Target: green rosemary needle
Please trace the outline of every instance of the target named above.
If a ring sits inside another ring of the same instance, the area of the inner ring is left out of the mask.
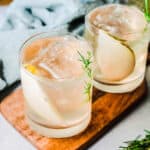
[[[79,59],[82,63],[83,64],[83,68],[86,72],[89,77],[92,78],[92,70],[90,66],[91,62],[92,64],[91,58],[92,60],[92,53],[89,51],[87,51],[87,58],[85,58],[78,50],[78,53],[80,57],[80,59]]]
[[[146,134],[144,138],[140,138],[140,136],[139,136],[134,140],[133,141],[123,142],[127,144],[128,145],[124,147],[122,146],[121,145],[120,150],[150,150],[150,131],[146,130],[145,131]]]
[[[92,83],[91,84],[92,80],[91,82],[92,76],[92,71],[91,66],[92,60],[91,62],[92,57],[92,53],[89,51],[87,51],[87,55],[85,59],[85,55],[84,57],[78,50],[78,53],[80,57],[79,61],[83,62],[82,63],[82,66],[84,70],[87,74],[88,78],[89,76],[90,81],[89,82],[85,82],[86,84],[84,88],[84,92],[87,96],[87,100],[88,102],[91,98],[91,95]]]

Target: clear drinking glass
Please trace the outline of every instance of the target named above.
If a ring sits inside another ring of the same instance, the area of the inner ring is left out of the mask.
[[[124,1],[124,4],[137,6],[139,8],[145,13],[145,16],[149,22],[150,20],[150,0],[126,0],[128,1]]]
[[[103,6],[94,9],[86,16],[85,31],[84,37],[92,44],[94,51],[94,67],[95,65],[94,72],[94,86],[99,89],[105,91],[114,93],[118,93],[129,92],[133,90],[139,86],[142,82],[144,78],[145,73],[147,53],[148,49],[148,45],[150,38],[150,25],[148,24],[144,15],[138,8],[132,6],[128,6],[119,4],[111,4]]]
[[[29,124],[32,129],[45,136],[58,138],[65,137],[69,137],[77,134],[84,130],[88,125],[90,121],[91,117],[92,83],[92,72],[91,65],[92,57],[91,48],[85,40],[79,37],[71,35],[60,35],[56,32],[57,33],[42,33],[34,36],[27,40],[23,45],[21,49],[21,78],[25,102],[26,117]]]

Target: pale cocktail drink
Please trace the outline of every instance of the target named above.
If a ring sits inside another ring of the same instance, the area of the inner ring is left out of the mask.
[[[25,99],[26,115],[28,122],[32,129],[43,135],[50,137],[67,137],[75,135],[79,133],[85,129],[88,125],[91,118],[91,111],[92,73],[91,65],[92,57],[91,48],[85,40],[70,35],[56,36],[50,36],[49,33],[44,33],[33,37],[30,39],[23,45],[21,55],[21,76],[23,91]],[[85,66],[85,62],[88,60],[89,63]]]
[[[86,17],[86,23],[85,36],[87,40],[91,43],[94,49],[95,66],[94,71],[94,86],[101,90],[109,92],[116,93],[128,92],[133,90],[139,86],[142,82],[144,78],[145,72],[147,54],[148,48],[148,44],[150,37],[150,27],[146,20],[144,14],[136,7],[117,4],[112,4],[110,5],[106,5],[95,9],[90,12]]]

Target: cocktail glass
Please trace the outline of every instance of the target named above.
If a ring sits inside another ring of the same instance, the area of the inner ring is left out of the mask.
[[[94,67],[95,65],[94,72],[94,86],[99,89],[105,91],[113,93],[121,93],[133,91],[136,88],[141,84],[144,78],[145,72],[147,55],[148,49],[148,45],[150,38],[150,25],[147,23],[143,13],[135,7],[116,4],[112,4],[110,5],[102,6],[95,9],[90,12],[86,17],[86,25],[84,37],[92,44],[94,51]],[[128,11],[134,13],[132,18],[129,13],[128,15],[129,19],[121,16],[122,15],[126,16],[126,11]],[[100,14],[102,9],[103,9],[103,14]],[[129,25],[129,29],[124,26]],[[133,28],[134,31],[128,30]],[[123,13],[122,10],[124,9],[126,10]],[[136,26],[141,27],[137,29]],[[111,9],[106,9],[109,7]],[[134,14],[137,12],[139,14]],[[133,18],[135,20],[132,22]],[[134,32],[137,30],[138,32]]]
[[[22,45],[21,52],[21,78],[24,96],[25,98],[25,107],[26,117],[29,124],[31,128],[40,134],[49,137],[60,138],[69,137],[77,134],[85,130],[89,123],[91,118],[91,111],[92,89],[92,70],[91,66],[92,62],[92,56],[91,49],[87,42],[83,39],[76,36],[63,34],[58,36],[58,32],[54,33],[42,33],[34,36],[29,39]]]

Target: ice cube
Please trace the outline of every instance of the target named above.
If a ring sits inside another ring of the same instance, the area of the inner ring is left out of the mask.
[[[69,36],[65,36],[60,38],[56,38],[53,42],[50,42],[46,48],[40,50],[37,57],[36,58],[32,60],[32,63],[36,65],[40,68],[44,70],[49,73],[52,77],[58,79],[58,78],[75,77],[80,75],[83,71],[82,64],[79,60],[78,51],[84,53],[91,48],[88,47],[88,44],[83,40],[76,39],[75,37]]]
[[[97,26],[100,28],[107,31],[115,36],[125,40],[135,40],[141,37],[141,35],[144,31],[145,28],[147,24],[146,20],[143,13],[137,8],[132,6],[126,6],[118,4],[111,4],[105,6],[99,7],[92,11],[89,16],[89,21],[96,26],[98,25],[96,24],[103,24],[103,26]],[[111,29],[110,28],[114,30],[107,30],[107,29]],[[132,37],[131,35],[132,32]],[[106,27],[107,25],[107,28]]]

